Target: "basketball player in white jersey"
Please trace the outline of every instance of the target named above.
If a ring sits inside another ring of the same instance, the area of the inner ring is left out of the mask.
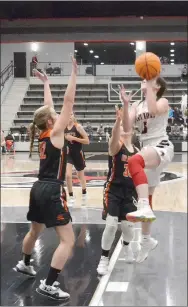
[[[146,259],[150,251],[157,246],[158,242],[150,237],[151,229],[151,222],[155,220],[156,218],[150,205],[153,193],[156,187],[160,182],[160,175],[162,171],[173,158],[174,154],[174,149],[173,145],[169,140],[166,132],[166,128],[168,123],[168,111],[169,107],[167,99],[162,97],[166,89],[166,83],[163,78],[159,77],[149,81],[144,80],[141,84],[141,89],[143,92],[145,99],[140,102],[135,102],[131,107],[130,111],[128,111],[131,95],[126,95],[125,90],[122,86],[121,91],[121,96],[124,106],[123,126],[125,132],[130,131],[131,127],[135,125],[139,128],[141,134],[140,139],[142,144],[142,148],[140,152],[130,158],[128,163],[131,176],[136,188],[138,196],[138,210],[127,214],[127,220],[134,222],[142,221],[142,236],[141,249],[138,255],[137,262],[141,262]]]

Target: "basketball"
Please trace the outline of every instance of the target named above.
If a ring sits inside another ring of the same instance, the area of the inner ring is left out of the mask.
[[[159,57],[153,53],[147,52],[141,55],[136,59],[135,64],[136,73],[143,79],[150,80],[154,78],[161,73],[161,63]]]

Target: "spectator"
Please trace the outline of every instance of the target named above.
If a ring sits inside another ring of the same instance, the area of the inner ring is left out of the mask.
[[[186,118],[187,116],[186,117],[187,111],[186,113],[187,105],[187,95],[184,91],[182,95],[181,105],[181,109],[183,120],[184,118],[184,124],[186,122]]]
[[[8,152],[13,151],[15,155],[14,141],[14,137],[11,132],[10,130],[8,134],[5,138],[6,146],[7,153]]]
[[[93,127],[92,127],[90,122],[87,122],[86,125],[85,130],[88,135],[89,139],[92,140],[93,136]]]
[[[21,138],[22,140],[22,136],[24,141],[25,141],[25,138],[27,134],[27,129],[23,124],[20,128],[20,132]]]
[[[1,130],[1,151],[3,154],[6,153],[6,146],[5,148],[6,144],[4,135],[4,131],[2,130]]]
[[[172,125],[172,134],[175,136],[179,136],[180,134],[180,128],[176,123],[173,127]]]
[[[99,138],[98,142],[102,141],[102,138],[104,134],[104,129],[102,124],[98,127],[97,132]]]
[[[111,127],[110,129],[109,125],[107,125],[104,130],[106,138],[106,141],[108,144],[109,140],[109,139],[111,135]]]
[[[178,107],[175,107],[174,110],[174,123],[179,124],[183,122],[181,111]]]
[[[36,53],[32,58],[33,69],[36,69],[37,67],[38,62],[37,55]]]
[[[182,68],[181,81],[187,80],[188,76],[188,72],[187,65],[184,65],[183,70]]]
[[[170,123],[168,121],[168,124],[166,128],[166,131],[168,135],[170,135],[172,130]]]
[[[174,112],[173,108],[169,107],[168,117],[169,121],[167,121],[171,124],[175,123],[174,122]]]
[[[183,132],[183,139],[184,141],[187,140],[187,125],[184,125]]]

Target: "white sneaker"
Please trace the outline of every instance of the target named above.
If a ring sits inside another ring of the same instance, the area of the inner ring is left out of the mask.
[[[86,206],[87,204],[87,194],[82,194],[82,198],[81,203],[82,206]]]
[[[127,263],[133,263],[135,260],[133,252],[130,243],[129,245],[125,246],[127,245],[124,245],[124,249],[125,261]]]
[[[68,202],[68,206],[70,207],[74,206],[75,202],[75,197],[74,196],[70,196]]]
[[[158,243],[158,241],[153,238],[148,238],[150,239],[146,239],[142,240],[141,247],[140,251],[139,252],[137,257],[136,262],[139,263],[143,262],[148,256],[149,252],[153,250],[157,247]]]
[[[97,271],[99,275],[106,275],[108,273],[109,259],[108,257],[102,256],[101,257],[99,264],[97,268]]]
[[[127,220],[131,222],[151,222],[155,220],[156,218],[156,217],[153,212],[149,204],[150,203],[144,202],[146,201],[139,200],[138,203],[138,207],[137,211],[129,213],[126,216]]]
[[[59,286],[59,282],[54,282],[52,286],[48,285],[46,285],[46,280],[41,280],[40,283],[39,287],[35,290],[40,294],[49,297],[52,299],[57,300],[62,300],[70,298],[70,295],[67,293],[61,290],[58,286]]]
[[[33,267],[34,266],[26,266],[23,260],[19,261],[15,268],[13,269],[18,272],[29,276],[34,277],[36,276],[36,272]]]

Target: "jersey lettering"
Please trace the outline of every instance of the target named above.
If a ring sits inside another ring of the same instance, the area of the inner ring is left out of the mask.
[[[128,164],[124,164],[124,169],[123,176],[126,177],[130,177],[131,178],[130,172],[129,171]]]
[[[147,127],[147,121],[144,121],[143,123],[143,127],[142,134],[146,134],[148,130]]]
[[[43,142],[39,143],[39,155],[41,160],[47,159],[46,158],[46,153],[45,155],[46,146],[46,142]]]

